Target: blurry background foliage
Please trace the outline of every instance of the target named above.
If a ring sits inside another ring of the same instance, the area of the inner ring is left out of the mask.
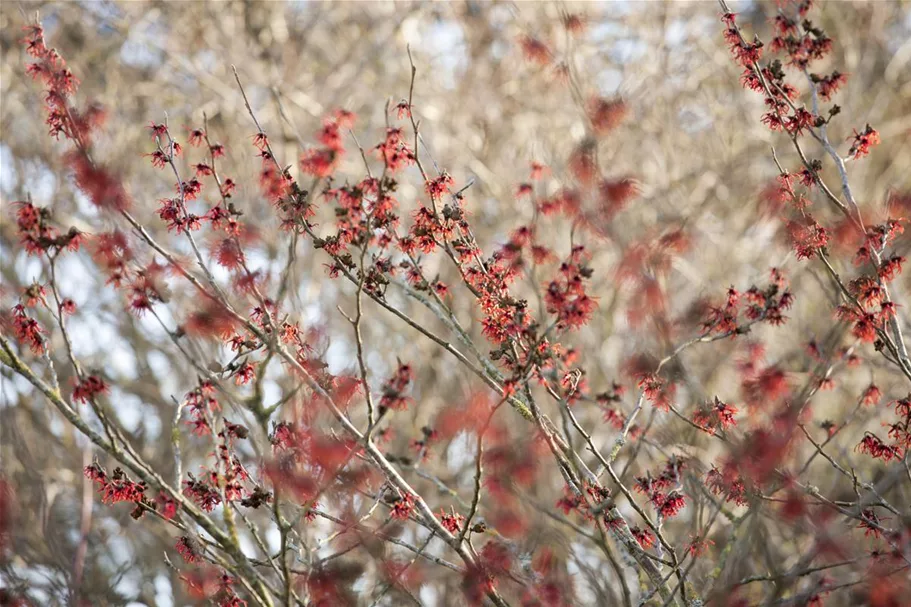
[[[433,159],[464,187],[476,237],[490,252],[533,215],[531,203],[514,195],[534,159],[551,167],[550,192],[568,182],[567,158],[585,136],[584,113],[551,67],[541,67],[523,57],[517,39],[528,34],[547,42],[559,58],[571,57],[584,96],[623,96],[632,114],[598,146],[604,174],[637,178],[643,193],[605,229],[607,236],[577,235],[593,249],[598,313],[589,327],[566,340],[580,350],[592,390],[604,389],[613,379],[632,384],[620,369],[635,352],[663,352],[667,344],[650,328],[629,324],[630,294],[619,287],[614,271],[629,244],[683,224],[692,244],[667,277],[671,319],[685,318],[692,303],[765,279],[769,266],[785,264],[798,297],[785,340],[762,327],[773,359],[832,325],[824,283],[808,263],[796,264],[774,218],[756,220],[762,190],[776,174],[769,152],[774,137],[760,123],[761,97],[743,90],[723,42],[715,2],[450,2],[137,2],[1,2],[0,7],[0,133],[2,306],[9,309],[21,289],[39,276],[39,265],[19,248],[9,203],[29,195],[39,204],[52,206],[59,223],[95,232],[115,227],[76,191],[61,162],[62,145],[46,136],[40,86],[25,77],[21,27],[40,14],[50,44],[58,48],[82,83],[78,99],[103,105],[110,114],[95,153],[124,176],[134,199],[134,213],[155,233],[165,230],[154,211],[173,186],[171,177],[154,169],[142,155],[154,149],[146,125],[168,119],[177,134],[207,117],[213,137],[228,147],[222,171],[240,183],[235,200],[259,235],[252,257],[255,267],[276,270],[284,257],[272,210],[259,193],[252,125],[230,71],[235,64],[280,160],[293,163],[327,114],[340,107],[357,113],[356,134],[366,148],[382,139],[385,104],[407,97],[410,72],[405,46],[410,45],[418,69],[414,108]],[[21,382],[4,375],[0,413],[1,471],[16,490],[14,523],[0,559],[0,581],[27,583],[34,597],[66,597],[84,490],[85,443]],[[836,143],[869,121],[884,140],[869,158],[850,166],[856,196],[874,215],[891,191],[911,190],[911,19],[908,2],[825,2],[815,17],[836,42],[835,51],[817,71],[841,70],[851,76],[836,101],[844,110],[829,132]],[[124,301],[105,281],[85,252],[62,261],[65,291],[80,308],[71,325],[77,355],[111,379],[118,414],[141,452],[167,470],[171,464],[167,434],[174,403],[197,381],[154,320],[123,314]],[[92,604],[167,604],[186,602],[181,586],[161,558],[174,542],[159,524],[134,524],[126,509],[96,505],[82,590]],[[398,422],[401,451],[440,407],[478,388],[442,351],[370,305],[365,333],[371,376],[382,379],[399,358],[417,364],[416,405]],[[351,331],[335,306],[350,308],[351,288],[325,276],[325,257],[307,246],[300,251],[293,298],[303,326],[320,329],[333,372],[353,369]],[[689,380],[678,398],[691,403],[715,394],[726,400],[737,398],[732,360],[742,351],[742,343],[725,342],[684,355]],[[745,28],[767,33],[773,3],[732,2]],[[838,387],[818,415],[833,416],[850,405],[869,375]],[[548,218],[548,241],[561,257],[569,251],[566,221]],[[434,465],[442,477],[471,481],[459,457],[444,454]],[[584,15],[586,31],[569,43],[560,19],[564,10]],[[277,368],[265,385],[267,406],[291,389]],[[406,210],[424,193],[411,172],[398,191]],[[462,319],[479,318],[473,304],[464,296],[454,304]],[[175,290],[171,310],[191,309],[191,292]],[[340,175],[363,173],[357,154],[349,152]],[[786,166],[794,161],[783,136],[775,141]],[[578,413],[588,426],[603,423],[594,409]],[[562,484],[557,474],[541,499],[551,500]],[[201,357],[215,358],[213,345],[197,343]],[[685,441],[709,449],[708,439],[688,436]],[[665,422],[658,418],[654,435],[660,442]],[[422,310],[413,309],[414,316],[436,326]],[[440,277],[453,284],[448,266]]]

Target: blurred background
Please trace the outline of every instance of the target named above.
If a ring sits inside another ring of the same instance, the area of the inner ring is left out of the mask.
[[[594,251],[596,320],[564,341],[578,350],[593,394],[618,381],[629,389],[620,409],[631,410],[635,389],[624,367],[635,354],[661,356],[699,327],[693,316],[707,297],[719,302],[730,284],[740,289],[765,282],[770,266],[785,267],[798,299],[785,330],[762,326],[754,336],[693,349],[682,357],[687,383],[677,394],[683,411],[715,395],[734,403],[740,397],[735,363],[753,339],[767,344],[767,359],[785,366],[798,387],[810,371],[799,355],[807,342],[829,336],[833,290],[816,265],[794,260],[766,189],[777,173],[770,154],[773,144],[784,166],[797,166],[786,141],[761,126],[762,99],[743,88],[722,39],[718,5],[712,2],[223,2],[3,2],[0,6],[0,158],[2,306],[9,310],[23,288],[42,277],[40,264],[20,249],[9,203],[30,196],[38,204],[52,207],[57,221],[94,234],[118,226],[77,192],[60,158],[66,147],[46,135],[40,85],[26,77],[21,28],[39,16],[49,39],[81,81],[80,103],[100,103],[109,114],[94,153],[124,176],[134,199],[134,213],[158,239],[169,240],[155,210],[174,185],[142,156],[154,150],[146,126],[166,119],[179,137],[207,117],[210,131],[228,149],[223,170],[240,184],[234,199],[257,234],[251,257],[254,267],[276,274],[286,256],[272,209],[259,192],[252,124],[230,70],[235,66],[281,163],[293,164],[328,114],[341,107],[358,115],[354,131],[365,148],[382,140],[386,107],[407,97],[411,75],[407,47],[417,68],[413,109],[434,164],[450,172],[464,195],[476,237],[488,253],[507,241],[514,227],[533,220],[534,204],[515,193],[535,161],[551,169],[541,186],[548,195],[573,182],[569,160],[590,135],[584,109],[587,99],[622,97],[630,111],[625,121],[595,144],[604,176],[639,180],[641,194],[616,215],[573,235]],[[0,462],[4,486],[0,584],[45,605],[66,602],[86,507],[95,498],[81,471],[93,453],[48,404],[4,369],[0,397]],[[843,114],[829,130],[832,142],[842,142],[868,122],[880,132],[883,141],[866,160],[848,164],[855,194],[870,217],[884,217],[890,193],[911,191],[911,5],[907,2],[844,2],[824,2],[814,17],[836,42],[834,53],[816,71],[843,70],[850,78],[837,98]],[[71,324],[77,356],[111,380],[116,413],[140,452],[169,469],[168,429],[174,405],[197,381],[155,320],[123,314],[124,303],[84,251],[62,261],[63,292],[80,307]],[[184,605],[190,600],[162,557],[175,541],[161,525],[133,523],[126,509],[94,505],[81,589],[86,605]],[[391,450],[405,451],[439,410],[479,388],[446,353],[370,305],[364,335],[372,377],[388,377],[398,357],[417,364],[416,406],[400,422]],[[354,369],[350,327],[335,307],[351,308],[351,289],[325,276],[326,257],[302,244],[293,280],[292,306],[303,326],[319,329],[329,368],[336,373]],[[663,300],[647,301],[617,276],[631,249],[682,228],[688,245],[659,278]],[[873,376],[887,395],[899,382],[869,350],[861,371],[845,373],[813,410],[814,422],[840,418]],[[651,437],[710,466],[716,454],[708,439],[673,419],[657,417]],[[551,543],[562,559],[584,561],[565,528],[543,523],[518,542]],[[768,38],[774,2],[734,2],[742,27]],[[431,466],[456,487],[470,487],[470,461],[443,453]],[[561,258],[569,252],[570,224],[559,218],[546,218],[544,239]],[[615,436],[595,404],[583,404],[578,413],[606,445]],[[161,313],[167,323],[179,323],[194,294],[177,287]],[[482,344],[477,308],[468,297],[453,297],[453,308]],[[277,367],[264,382],[267,406],[294,388]],[[552,474],[529,494],[549,507],[561,493],[560,476]],[[405,208],[414,208],[422,184],[404,178],[398,194]],[[403,298],[395,301],[443,334],[441,323]],[[452,269],[429,259],[426,272],[453,284]],[[361,159],[349,153],[339,173],[359,175]],[[566,15],[578,15],[585,26],[573,34],[565,26]],[[660,454],[642,453],[641,470],[659,464]],[[841,447],[848,456],[862,431],[858,426]],[[580,597],[602,593],[578,576]],[[218,351],[202,341],[194,346],[206,361]],[[434,600],[459,594],[441,581]],[[837,220],[819,205],[819,217]],[[543,55],[529,40],[547,45]],[[61,362],[61,383],[70,381]]]

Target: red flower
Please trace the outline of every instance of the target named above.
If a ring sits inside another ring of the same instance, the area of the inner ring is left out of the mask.
[[[669,518],[677,515],[685,506],[685,496],[677,491],[673,491],[666,496],[661,504],[658,508],[660,515],[664,518]]]
[[[342,109],[337,109],[334,113],[332,118],[337,124],[340,129],[347,129],[352,127],[356,120],[356,114],[350,111]]]
[[[551,59],[551,52],[547,45],[538,39],[527,35],[519,37],[519,43],[524,55],[528,61],[544,66],[550,63]]]
[[[184,481],[184,487],[183,494],[190,498],[201,508],[207,512],[211,512],[217,505],[221,503],[221,498],[216,490],[203,481],[195,479],[192,474],[188,473],[189,479]]]
[[[545,301],[548,313],[556,315],[558,322],[558,327],[562,329],[577,329],[589,322],[597,305],[596,300],[585,292],[586,285],[593,272],[586,264],[588,256],[582,246],[576,246],[572,251],[569,260],[565,261],[558,269],[558,276],[548,284],[545,295]]]
[[[747,495],[747,489],[743,478],[736,474],[732,466],[726,466],[724,472],[719,471],[713,464],[712,468],[706,475],[705,484],[713,494],[718,495],[725,494],[725,501],[732,502],[743,507],[748,504]]]
[[[877,333],[878,323],[874,314],[868,313],[860,316],[855,323],[852,329],[852,334],[862,341],[871,343],[875,341]]]
[[[195,173],[196,177],[203,176],[209,176],[213,174],[213,170],[212,167],[205,163],[198,163],[194,165]]]
[[[788,229],[797,254],[797,259],[803,259],[812,258],[818,250],[824,248],[828,243],[829,238],[826,229],[821,226],[808,215],[802,223],[792,222],[788,223]]]
[[[398,128],[388,128],[386,132],[386,137],[384,141],[376,146],[375,149],[385,164],[389,171],[396,172],[415,162],[415,156],[413,152],[404,141],[402,137],[402,131]]]
[[[517,198],[522,198],[526,196],[531,196],[534,191],[532,184],[528,183],[521,183],[516,187],[515,196]]]
[[[102,493],[102,503],[111,504],[122,502],[142,502],[145,498],[143,494],[146,488],[145,483],[136,483],[129,479],[120,467],[116,468],[111,476],[107,477],[103,470],[96,463],[84,469],[84,475],[99,484],[99,489]]]
[[[181,536],[178,540],[175,547],[180,556],[188,563],[192,564],[200,561],[201,559],[198,553],[198,543],[190,537],[185,536]]]
[[[17,340],[21,343],[29,345],[31,351],[35,354],[40,354],[44,352],[45,346],[44,338],[42,336],[45,331],[36,320],[29,317],[25,314],[25,307],[18,303],[13,309],[13,327]]]
[[[103,468],[96,462],[84,468],[84,476],[89,479],[97,483],[103,487],[107,484],[107,475]]]
[[[226,198],[231,198],[232,194],[236,188],[236,184],[234,180],[230,178],[227,178],[222,182],[220,195]]]
[[[81,382],[76,385],[72,395],[73,400],[82,403],[86,403],[95,398],[97,395],[109,392],[109,388],[103,380],[95,375],[92,375],[87,377]]]
[[[229,270],[236,270],[242,267],[244,260],[244,255],[236,238],[226,238],[220,242],[215,252],[215,257],[218,264]]]
[[[579,182],[586,185],[592,184],[598,176],[598,167],[596,163],[596,155],[597,145],[594,140],[583,140],[575,149],[571,154],[568,161],[569,169]]]
[[[763,45],[760,41],[753,44],[741,43],[734,45],[731,49],[737,62],[744,67],[749,67],[760,60],[762,56],[762,49]]]
[[[450,533],[455,534],[459,533],[461,527],[464,523],[465,517],[457,513],[448,514],[441,510],[440,515],[441,523]]]
[[[641,547],[642,549],[647,550],[656,544],[656,537],[647,529],[641,529],[639,526],[630,528],[630,531]]]
[[[549,170],[547,166],[539,162],[535,161],[531,163],[530,179],[534,181],[541,180],[548,170]]]
[[[788,131],[793,134],[798,135],[802,134],[805,129],[815,126],[816,117],[804,108],[798,108],[795,114],[785,119],[785,126]]]
[[[178,194],[182,194],[184,200],[189,201],[195,200],[198,196],[202,189],[202,183],[195,177],[186,182],[182,182],[177,186],[176,190]]]
[[[31,308],[36,306],[39,302],[46,306],[47,306],[46,293],[44,286],[38,283],[34,283],[25,289],[22,296],[25,301],[25,306]]]
[[[585,30],[586,24],[583,16],[576,14],[566,14],[563,20],[563,24],[567,31],[575,35],[581,34]]]
[[[68,164],[73,171],[74,178],[77,185],[95,205],[106,210],[115,210],[119,211],[127,209],[130,205],[130,200],[120,180],[107,170],[94,164],[82,152],[74,152],[67,157]]]
[[[236,385],[245,385],[255,378],[255,368],[253,364],[249,362],[247,362],[236,371],[234,375]]]
[[[196,128],[189,131],[188,140],[189,144],[195,147],[201,146],[205,139],[205,132],[201,129]]]
[[[150,129],[152,139],[159,138],[163,138],[168,133],[168,129],[166,125],[162,124],[150,123],[149,129]]]
[[[402,119],[406,117],[412,117],[412,106],[405,100],[401,100],[395,107],[397,114],[398,119]]]
[[[411,366],[400,362],[395,374],[383,384],[380,406],[388,409],[397,410],[405,410],[412,400],[403,394],[408,387],[412,380],[413,374]]]
[[[556,505],[564,514],[568,514],[582,505],[583,501],[582,496],[567,487],[564,491],[564,496],[557,501]]]
[[[879,269],[879,275],[881,279],[888,282],[893,280],[897,275],[901,273],[905,258],[901,256],[893,256],[889,259],[883,261]]]
[[[724,429],[726,429],[737,424],[733,416],[737,414],[737,409],[721,401],[716,396],[713,402],[697,410],[693,415],[693,421],[708,432],[713,433],[715,428],[719,426]]]
[[[168,156],[161,150],[157,150],[150,154],[146,154],[145,156],[151,157],[151,162],[154,168],[163,168],[168,162]]]
[[[849,151],[849,156],[856,158],[860,158],[868,154],[871,147],[880,144],[880,134],[867,123],[865,130],[859,133],[854,129],[853,143]]]
[[[171,520],[176,516],[177,510],[177,503],[169,497],[164,492],[160,492],[156,500],[156,511],[161,514],[161,516],[167,520]]]
[[[822,77],[811,74],[811,78],[816,83],[818,92],[824,100],[829,101],[834,94],[844,85],[847,80],[847,76],[837,71],[833,71],[830,75]]]
[[[392,508],[390,513],[393,518],[401,520],[408,520],[410,517],[415,507],[414,495],[406,493],[403,497],[396,501]]]
[[[686,546],[686,551],[690,553],[694,559],[705,553],[709,546],[714,545],[713,540],[703,539],[702,540],[694,539]]]
[[[205,337],[215,337],[227,339],[234,335],[234,319],[222,305],[216,302],[207,302],[205,307],[190,314],[183,328],[190,334]]]
[[[614,180],[603,180],[599,186],[603,209],[610,217],[621,211],[629,201],[640,193],[639,185],[634,179],[628,178],[622,178]]]
[[[335,150],[325,148],[319,149],[309,150],[302,155],[300,160],[301,168],[304,172],[319,178],[326,177],[333,173],[340,159],[340,154]]]
[[[817,180],[817,176],[815,171],[805,167],[798,172],[799,179],[801,184],[809,188],[816,185]]]
[[[861,441],[854,450],[869,455],[875,459],[881,459],[886,462],[896,459],[900,459],[902,455],[902,451],[900,447],[896,445],[889,446],[880,439],[874,434],[867,432]]]
[[[761,119],[762,123],[767,125],[772,131],[781,131],[784,127],[784,123],[781,117],[777,113],[773,112],[765,113]]]
[[[647,400],[655,407],[664,411],[669,411],[675,393],[675,389],[673,384],[668,385],[666,380],[655,374],[649,374],[644,376],[639,380],[638,385],[643,391]]]
[[[628,113],[628,108],[624,101],[620,99],[593,98],[587,104],[586,109],[589,119],[595,132],[599,135],[604,135],[610,132],[621,123]]]
[[[748,403],[753,406],[757,406],[763,403],[777,400],[788,392],[787,376],[784,372],[776,367],[772,366],[764,369],[754,376],[745,380],[742,384],[743,391]]]
[[[253,135],[253,145],[257,148],[261,150],[266,150],[269,146],[267,135],[261,132]]]
[[[432,286],[434,290],[441,299],[447,296],[449,292],[449,287],[444,283],[439,281],[435,281]]]
[[[865,536],[868,536],[872,535],[877,538],[881,537],[881,527],[884,520],[877,516],[872,508],[864,508],[861,513],[861,521],[857,528],[865,528]]]
[[[865,405],[876,405],[882,399],[882,391],[874,384],[870,384],[865,390],[861,398],[862,403]]]
[[[454,182],[452,177],[447,172],[443,171],[439,176],[433,179],[429,180],[425,183],[425,190],[430,197],[436,200],[440,200],[444,194],[449,191]]]

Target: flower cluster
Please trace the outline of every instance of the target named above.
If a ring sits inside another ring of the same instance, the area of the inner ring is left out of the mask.
[[[875,459],[881,459],[888,462],[894,459],[900,459],[904,453],[911,449],[911,393],[904,398],[896,400],[890,403],[898,417],[896,421],[885,425],[888,429],[887,435],[893,444],[887,443],[871,432],[867,431],[855,450],[869,455]]]
[[[719,427],[724,430],[728,429],[736,424],[735,416],[737,412],[736,408],[723,402],[716,395],[713,402],[708,403],[696,410],[693,414],[693,422],[711,435]]]
[[[593,298],[585,292],[586,284],[593,274],[592,270],[587,264],[589,260],[584,247],[578,244],[573,249],[568,260],[561,264],[557,277],[548,284],[545,293],[546,311],[554,316],[559,329],[577,329],[588,323],[591,318],[597,304]]]
[[[194,539],[187,536],[181,536],[178,540],[175,546],[178,553],[187,563],[192,564],[199,562],[201,559],[199,552],[199,543]]]
[[[825,124],[825,120],[793,102],[798,96],[798,89],[788,82],[781,61],[776,59],[761,67],[764,45],[758,38],[750,43],[746,42],[733,13],[726,13],[721,17],[725,26],[724,35],[734,59],[744,70],[740,80],[745,87],[764,95],[768,110],[761,120],[773,131],[786,131],[795,137],[803,134],[811,128]],[[832,50],[832,42],[825,33],[806,19],[799,24],[781,13],[776,21],[778,33],[770,45],[771,53],[785,53],[789,65],[802,69],[807,68],[811,62],[821,59]],[[826,91],[828,98],[841,83],[841,76],[816,76],[817,81],[824,81],[828,83]]]
[[[630,531],[642,549],[647,550],[655,545],[657,540],[654,534],[650,530],[641,528],[637,526],[630,528]]]
[[[615,129],[624,119],[628,113],[629,109],[626,103],[621,99],[610,99],[598,97],[589,100],[586,108],[589,119],[595,132],[599,135],[603,135],[608,133]]]
[[[192,429],[193,434],[198,435],[206,435],[212,432],[209,422],[210,416],[221,408],[215,396],[215,387],[213,383],[209,381],[201,381],[199,385],[187,394],[185,398],[184,405],[189,411],[190,419],[188,423]]]
[[[745,506],[748,504],[746,483],[742,476],[736,473],[735,468],[733,465],[725,466],[720,470],[713,465],[711,470],[706,474],[705,483],[711,492],[716,495],[724,495],[725,501],[732,502],[740,506]]]
[[[648,497],[649,501],[662,518],[670,518],[676,516],[686,506],[686,497],[678,488],[670,489],[680,484],[681,480],[681,474],[687,465],[683,459],[672,458],[665,466],[660,475],[653,477],[650,473],[643,477],[636,477],[636,482],[634,486],[634,490]]]
[[[440,515],[440,519],[441,523],[450,533],[455,534],[459,533],[465,521],[465,517],[454,511],[447,513],[441,510]]]
[[[866,432],[863,438],[857,446],[855,450],[869,455],[875,459],[881,459],[887,462],[896,459],[902,458],[902,448],[897,445],[890,445],[881,440],[878,436],[870,432]]]
[[[647,400],[655,407],[660,410],[667,412],[673,404],[673,400],[676,392],[676,385],[655,373],[648,373],[639,378],[638,385]]]
[[[55,255],[64,250],[77,251],[85,241],[85,235],[74,227],[69,229],[66,233],[60,233],[51,223],[52,215],[49,209],[37,207],[29,201],[15,201],[17,229],[22,246],[29,255],[35,255],[45,252],[51,255]]]
[[[242,224],[238,221],[242,213],[229,201],[236,186],[233,179],[217,174],[216,159],[226,154],[224,145],[210,141],[208,129],[192,129],[189,136],[190,143],[195,147],[205,144],[208,155],[208,160],[194,164],[195,174],[190,179],[182,180],[175,184],[176,197],[170,197],[159,200],[158,217],[167,224],[169,231],[173,230],[177,233],[199,231],[207,220],[214,230],[222,230],[230,236],[228,240],[239,246],[236,238],[242,234]],[[153,124],[149,127],[158,148],[151,155],[153,165],[160,168],[170,164],[176,173],[175,157],[181,153],[182,147],[173,137],[169,127],[164,124]],[[218,190],[219,200],[202,214],[196,214],[190,210],[187,203],[201,199],[204,183],[199,178],[211,178]],[[256,145],[268,145],[263,138]],[[230,269],[236,269],[229,264],[225,264]],[[242,257],[242,251],[234,255]]]
[[[396,499],[392,505],[390,512],[392,518],[400,520],[408,520],[411,516],[415,508],[415,496],[410,493],[405,493],[402,497]]]
[[[69,97],[78,90],[79,81],[66,65],[64,60],[56,50],[46,45],[43,28],[38,24],[25,27],[26,36],[23,41],[28,54],[37,61],[27,65],[26,72],[34,79],[41,79],[46,87],[45,101],[47,105],[48,113],[47,123],[51,136],[57,138],[61,135],[68,139],[77,139],[85,137],[94,123],[103,119],[103,115],[97,110],[84,116],[78,116],[69,106]]]
[[[380,406],[387,409],[398,411],[406,409],[412,400],[404,394],[413,380],[413,371],[411,366],[400,362],[395,372],[383,385]]]
[[[103,209],[122,211],[129,208],[131,201],[119,179],[104,167],[95,163],[90,156],[91,133],[102,125],[106,115],[98,105],[92,105],[82,113],[70,104],[70,98],[77,91],[79,83],[58,52],[46,46],[42,27],[36,24],[25,28],[27,33],[24,43],[27,51],[37,61],[28,65],[26,72],[35,79],[41,79],[46,87],[45,104],[48,115],[47,122],[50,134],[56,138],[63,137],[74,142],[77,149],[66,157],[76,184],[94,204]]]
[[[671,269],[673,261],[688,249],[690,245],[689,238],[683,228],[671,228],[658,235],[647,236],[632,244],[624,251],[624,255],[617,269],[617,275],[622,284],[631,284],[633,288],[630,300],[629,319],[633,326],[637,327],[650,318],[666,330],[668,307],[668,298],[663,284]]]
[[[115,468],[112,474],[108,475],[104,469],[97,462],[84,467],[84,476],[95,482],[98,490],[102,497],[102,503],[109,504],[114,504],[122,502],[129,502],[137,504],[130,516],[136,519],[140,518],[146,509],[151,510],[157,509],[155,503],[148,500],[144,494],[147,488],[146,482],[133,482],[120,467]]]
[[[416,158],[413,152],[404,140],[401,128],[387,128],[385,139],[374,148],[380,157],[388,171],[394,173],[399,171],[409,165],[414,163]]]
[[[746,331],[750,323],[765,321],[776,326],[782,325],[788,319],[783,313],[793,305],[794,297],[782,272],[776,268],[771,268],[769,284],[763,288],[754,285],[742,293],[732,287],[728,289],[724,305],[720,306],[709,305],[703,326],[706,331],[716,334],[736,336]],[[740,312],[746,317],[746,321],[739,321]]]
[[[880,143],[880,135],[874,128],[867,124],[864,130],[858,133],[856,129],[854,131],[853,141],[848,155],[855,158],[861,158],[869,153],[870,148]]]
[[[827,230],[823,227],[811,216],[807,214],[801,220],[789,222],[787,227],[797,255],[797,259],[810,259],[817,255],[819,251],[823,250],[828,243],[829,237]]]
[[[183,494],[191,499],[201,508],[207,512],[211,512],[222,500],[217,489],[212,485],[201,479],[196,479],[193,474],[188,472],[187,478],[184,482]]]
[[[73,391],[72,397],[74,401],[84,403],[91,401],[99,395],[109,392],[109,387],[103,379],[95,375],[90,375],[85,377],[82,381],[78,382]]]
[[[775,365],[771,365],[760,369],[747,371],[741,385],[744,398],[748,405],[755,408],[773,403],[785,396],[789,392],[788,377],[784,370]]]
[[[46,344],[43,334],[46,332],[36,320],[27,315],[25,308],[22,304],[18,304],[12,308],[12,327],[17,340],[23,344],[27,344],[34,354],[41,354],[45,352]]]
[[[306,173],[319,178],[326,178],[335,171],[345,152],[342,140],[343,129],[349,128],[354,124],[355,116],[351,113],[340,109],[335,115],[325,121],[318,137],[322,147],[312,149],[305,152],[300,159],[301,169]]]
[[[554,253],[536,240],[534,226],[525,225],[514,229],[508,241],[497,254],[498,259],[510,265],[511,270],[519,271],[526,266],[525,255],[529,254],[534,265],[539,265],[554,260]]]
[[[836,311],[837,318],[852,323],[852,335],[865,342],[873,343],[884,329],[885,325],[895,316],[896,310],[895,304],[886,298],[886,292],[882,286],[887,281],[881,278],[872,278],[868,276],[862,276],[848,283],[848,290],[854,298],[855,303],[846,303],[839,306]]]

